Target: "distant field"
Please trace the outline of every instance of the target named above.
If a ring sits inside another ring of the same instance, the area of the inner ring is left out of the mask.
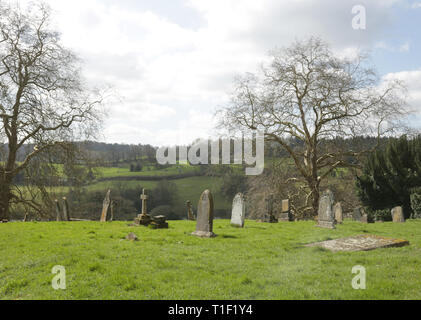
[[[0,224],[0,240],[4,245],[0,246],[0,299],[137,299],[141,300],[158,299],[222,299],[235,300],[250,299],[254,300],[279,299],[360,299],[364,300],[385,299],[421,299],[421,221],[410,221],[404,224],[387,223],[366,225],[354,222],[347,222],[334,230],[316,228],[314,222],[262,224],[246,220],[246,229],[231,228],[228,220],[216,220],[214,230],[218,237],[214,239],[199,239],[189,235],[195,228],[195,223],[186,221],[170,222],[170,230],[153,230],[143,227],[129,227],[125,222],[103,223],[96,222],[68,223],[18,223]],[[359,234],[368,234],[407,239],[412,243],[407,247],[352,253],[332,253],[319,248],[306,248],[303,244]],[[63,291],[52,290],[51,283],[54,276],[51,271],[56,264],[66,267],[67,289]],[[367,269],[367,290],[354,290],[350,284],[355,275],[350,271],[359,264]],[[139,242],[129,242],[122,239],[130,232],[134,232],[140,238]]]
[[[179,179],[170,182],[177,184],[178,193],[176,197],[175,206],[178,210],[184,210],[186,201],[191,200],[195,208],[196,207],[202,192],[207,189],[211,190],[214,196],[215,210],[231,210],[232,200],[226,198],[220,191],[222,180],[222,178],[202,176],[200,177],[195,177]],[[121,187],[128,188],[145,188],[149,190],[154,189],[158,183],[157,181],[104,181],[96,183],[87,186],[86,189],[89,192],[99,191],[105,195],[109,189],[116,189]],[[68,192],[68,187],[57,187],[52,189],[55,193],[64,194]]]
[[[129,168],[104,167],[96,168],[100,174],[100,178],[128,177],[157,176],[165,176],[183,174],[190,173],[198,171],[198,167],[196,167],[185,165],[181,165],[179,166],[174,166],[167,168],[158,170],[154,167],[146,167],[140,172],[131,172]]]
[[[213,192],[215,205],[215,210],[221,209],[226,210],[233,204],[220,193],[220,189],[222,181],[222,178],[214,177],[208,177],[204,176],[202,177],[196,177],[173,180],[172,182],[176,184],[178,190],[178,194],[176,199],[175,206],[179,208],[184,208],[187,200],[190,200],[196,206],[203,191],[207,189],[211,190]],[[150,190],[155,188],[158,182],[154,181],[104,181],[86,187],[88,191],[100,191],[105,194],[107,190],[114,187],[119,184],[124,184],[125,187],[130,188],[142,187]]]

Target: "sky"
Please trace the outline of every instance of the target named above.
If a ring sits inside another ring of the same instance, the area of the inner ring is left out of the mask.
[[[112,143],[145,144],[164,146],[189,143],[198,138],[206,138],[214,134],[216,109],[227,106],[235,77],[248,72],[256,72],[261,64],[266,61],[270,50],[290,45],[293,40],[317,36],[328,42],[336,52],[348,54],[360,50],[369,51],[380,76],[385,79],[400,79],[406,82],[408,87],[408,103],[418,114],[412,118],[413,125],[421,127],[421,1],[393,0],[224,0],[47,0],[53,10],[54,25],[62,34],[63,44],[78,54],[83,59],[83,73],[90,85],[98,87],[110,86],[118,99],[112,99],[107,105],[108,114],[100,141]],[[356,30],[351,26],[354,16],[352,9],[356,4],[366,7],[366,29]],[[23,5],[29,1],[20,0]]]

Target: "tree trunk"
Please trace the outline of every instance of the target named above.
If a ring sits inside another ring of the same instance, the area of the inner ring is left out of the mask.
[[[12,197],[11,190],[11,181],[8,180],[10,180],[7,176],[5,177],[0,178],[0,221],[5,220],[10,220],[10,216],[9,212],[10,206],[10,202]]]
[[[314,189],[313,190],[312,204],[313,210],[313,217],[317,216],[318,215],[319,205],[320,195],[319,190],[320,189],[316,188]]]

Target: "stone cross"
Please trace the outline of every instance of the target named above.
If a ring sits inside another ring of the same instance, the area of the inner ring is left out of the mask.
[[[324,193],[324,194],[320,200],[319,204],[318,217],[318,222],[319,222],[317,226],[322,228],[335,229],[335,219],[333,209],[334,198],[333,193],[329,190]]]
[[[198,204],[197,215],[197,222],[196,231],[192,233],[192,235],[203,238],[212,238],[217,236],[213,232],[214,207],[214,203],[212,194],[209,190],[205,190],[201,196]]]
[[[147,203],[148,197],[145,192],[147,191],[144,189],[143,188],[143,192],[140,198],[142,201],[142,215],[147,215]]]
[[[243,228],[245,224],[245,205],[244,196],[242,193],[238,193],[235,197],[233,201],[232,212],[231,225],[236,227]]]
[[[392,215],[394,224],[395,223],[404,223],[405,221],[404,215],[403,212],[403,208],[401,207],[396,207],[392,209]]]
[[[147,214],[147,202],[148,196],[146,195],[146,191],[144,188],[143,191],[140,197],[140,198],[142,201],[142,213],[137,216],[137,218],[135,218],[134,224],[137,225],[149,226],[150,225],[152,221],[151,217]]]

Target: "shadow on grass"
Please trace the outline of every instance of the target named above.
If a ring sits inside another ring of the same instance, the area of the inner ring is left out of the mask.
[[[224,239],[238,239],[238,237],[237,236],[229,235],[221,235],[220,237]]]

